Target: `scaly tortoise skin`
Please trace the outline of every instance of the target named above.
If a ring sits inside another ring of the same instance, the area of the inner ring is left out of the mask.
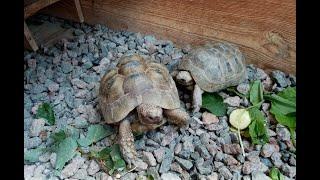
[[[103,76],[100,82],[99,97],[99,105],[106,123],[111,124],[119,124],[119,142],[122,154],[129,166],[129,167],[137,161],[137,154],[134,145],[133,133],[140,133],[157,128],[167,121],[182,126],[187,125],[187,122],[190,117],[184,109],[180,108],[180,102],[177,89],[174,81],[165,66],[161,64],[153,62],[149,59],[145,59],[138,55],[132,55],[121,57],[117,66],[117,67],[111,70]],[[163,119],[162,114],[167,117]]]
[[[198,112],[202,104],[201,95],[203,91],[210,92],[215,92],[224,89],[228,87],[237,85],[245,80],[246,74],[246,70],[245,57],[236,46],[229,43],[208,43],[203,46],[197,47],[191,50],[189,54],[179,63],[178,68],[181,71],[177,74],[176,79],[179,84],[186,85],[195,85],[194,87],[193,100],[194,112]]]

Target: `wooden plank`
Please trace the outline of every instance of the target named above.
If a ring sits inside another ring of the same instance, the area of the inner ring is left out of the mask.
[[[83,13],[82,12],[81,5],[79,0],[74,0],[75,5],[77,12],[79,20],[79,22],[83,23],[84,21]]]
[[[71,28],[69,29],[61,27],[61,25],[60,23],[56,23],[44,22],[43,24],[37,25],[30,24],[29,27],[29,28],[32,33],[35,40],[39,46],[43,46],[47,47],[51,46],[57,42],[62,39],[70,39],[74,38],[73,34],[73,30]]]
[[[200,0],[196,1],[170,0],[155,1],[151,0],[81,0],[81,4],[86,23],[93,24],[99,23],[104,24],[111,28],[145,33],[148,34],[155,34],[158,38],[169,39],[181,46],[188,44],[200,44],[208,40],[221,41],[228,41],[237,44],[246,56],[248,63],[253,63],[260,67],[269,71],[273,69],[278,69],[290,73],[295,74],[296,70],[296,4],[295,0],[259,0],[255,1],[247,0],[235,0],[231,1],[221,0]],[[47,9],[46,13],[68,19],[77,20],[77,14],[72,12],[73,4],[71,0],[65,0],[53,5],[54,7]]]
[[[28,45],[27,48],[30,47],[32,47],[30,48],[34,51],[37,51],[38,49],[38,48],[37,44],[32,35],[25,21],[24,24],[24,32],[25,42],[26,40]]]
[[[40,0],[34,1],[34,0],[32,1],[29,0],[25,1],[24,14],[24,19],[28,18],[29,17],[37,12],[42,9],[50,5],[59,1],[61,0]]]

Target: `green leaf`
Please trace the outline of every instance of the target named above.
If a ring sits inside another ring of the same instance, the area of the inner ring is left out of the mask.
[[[215,93],[211,93],[205,92],[202,96],[202,108],[204,108],[208,110],[212,113],[216,115],[217,116],[222,116],[226,115],[227,110],[227,106],[226,105],[223,101],[223,99],[219,94]]]
[[[24,159],[25,161],[33,163],[38,161],[39,160],[39,156],[44,152],[44,148],[38,148],[34,149],[31,149],[25,152],[24,155]]]
[[[66,134],[63,130],[59,130],[61,131],[55,133],[50,136],[50,138],[51,138],[55,141],[53,142],[59,143],[65,139],[66,138]]]
[[[91,125],[88,129],[88,133],[86,137],[86,138],[77,139],[80,146],[86,147],[93,143],[97,142],[102,139],[106,137],[107,136],[111,135],[113,132],[111,128],[106,129],[101,125]]]
[[[249,112],[252,122],[249,126],[249,133],[253,144],[258,144],[262,145],[268,142],[269,141],[269,137],[267,133],[266,124],[265,118],[263,114],[260,110],[255,107],[249,109]]]
[[[117,144],[112,145],[114,146],[103,148],[100,152],[96,153],[92,152],[90,153],[97,159],[102,160],[105,166],[109,171],[110,175],[111,174],[115,171],[123,171],[121,170],[125,169],[126,165],[125,161],[124,161],[120,151],[120,146]]]
[[[260,80],[255,80],[257,81],[254,81],[252,85],[250,90],[250,94],[249,98],[251,103],[254,105],[252,106],[257,106],[259,109],[264,99],[263,98],[263,88]]]
[[[281,173],[279,169],[275,167],[273,167],[270,171],[269,175],[272,180],[284,180],[285,178],[286,177],[282,174]]]
[[[152,174],[149,174],[145,177],[147,177],[147,180],[154,180],[154,178]]]
[[[65,163],[72,159],[75,154],[76,154],[76,150],[78,146],[76,140],[70,137],[69,137],[65,139],[59,144],[57,151],[57,157],[55,167],[55,169],[60,170],[64,167]]]
[[[270,112],[274,115],[276,120],[281,124],[288,127],[291,131],[294,131],[296,127],[296,88],[294,87],[289,87],[275,95],[276,94],[269,95],[265,95],[266,98],[271,101],[271,105]]]
[[[266,99],[271,101],[271,107],[270,112],[274,114],[275,111],[280,112],[280,113],[285,115],[294,112],[296,112],[296,103],[282,97],[275,94],[271,94],[273,95],[266,95],[264,96]]]
[[[281,124],[290,128],[291,129],[295,130],[296,128],[296,116],[284,115],[280,113],[274,113],[276,120]]]
[[[42,103],[44,104],[40,105],[37,111],[36,117],[38,118],[42,118],[46,120],[47,120],[48,124],[53,125],[54,125],[55,121],[55,118],[53,109],[50,104],[46,103]]]
[[[296,87],[289,87],[285,89],[277,94],[279,96],[292,102],[296,103]]]

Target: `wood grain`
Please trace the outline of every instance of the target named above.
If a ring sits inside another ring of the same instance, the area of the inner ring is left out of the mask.
[[[237,44],[247,57],[248,63],[253,63],[260,67],[269,71],[273,69],[279,69],[288,73],[295,74],[296,70],[296,2],[293,0],[257,0],[255,1],[247,0],[163,0],[159,1],[151,0],[81,0],[82,11],[86,22],[90,24],[106,24],[109,28],[141,32],[147,34],[153,34],[160,38],[171,40],[181,46],[188,44],[200,44],[206,41],[228,41]],[[55,4],[44,12],[52,15],[77,21],[77,17],[72,0],[65,0]]]
[[[32,51],[36,51],[38,50],[38,46],[35,40],[32,35],[32,34],[27,25],[25,21],[24,24],[24,45],[29,49],[34,50]]]
[[[24,8],[24,19],[25,19],[31,16],[40,10],[57,2],[61,0],[25,0],[24,3],[25,7]]]

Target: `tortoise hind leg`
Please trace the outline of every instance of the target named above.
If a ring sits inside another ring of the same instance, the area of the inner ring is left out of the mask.
[[[192,100],[193,106],[193,113],[199,112],[202,105],[202,95],[204,91],[196,84],[194,85],[193,96],[193,102]]]
[[[188,125],[188,121],[190,118],[189,114],[184,110],[180,108],[179,109],[175,109],[169,110],[168,109],[164,110],[164,113],[167,117],[169,122],[174,123],[172,124],[177,124],[179,126],[186,126]]]
[[[129,168],[134,164],[137,159],[137,153],[135,147],[133,134],[131,129],[130,122],[128,119],[124,119],[124,120],[120,122],[119,129],[119,141],[120,149],[124,159],[128,164]]]

